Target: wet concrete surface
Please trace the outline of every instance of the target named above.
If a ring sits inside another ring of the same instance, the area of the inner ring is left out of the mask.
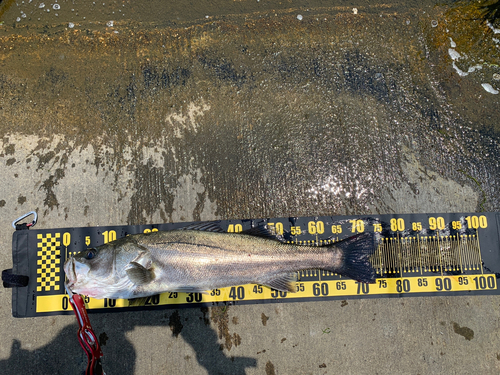
[[[11,268],[11,220],[34,208],[40,215],[39,228],[303,215],[482,211],[499,211],[499,95],[486,91],[484,83],[499,91],[499,36],[477,17],[478,9],[470,5],[414,3],[291,2],[213,1],[179,5],[118,1],[102,5],[64,2],[0,2],[0,162],[0,223],[3,247],[0,268]],[[497,373],[500,366],[498,347],[498,298],[489,296],[383,299],[243,306],[91,315],[92,322],[103,344],[106,374],[181,373],[235,374],[430,373]],[[65,316],[15,320],[10,314],[10,290],[0,290],[1,331],[0,366],[9,374],[80,373],[86,359],[77,342],[74,318]]]

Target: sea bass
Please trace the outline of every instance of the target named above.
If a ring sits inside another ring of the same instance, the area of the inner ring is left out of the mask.
[[[94,248],[89,248],[68,259],[64,266],[67,287],[74,292],[96,298],[119,298],[130,299],[144,297],[165,292],[203,292],[213,289],[252,283],[264,285],[278,290],[295,292],[296,271],[312,269],[327,270],[366,283],[375,282],[375,272],[368,259],[375,249],[374,234],[365,233],[325,246],[307,246],[286,243],[285,239],[266,226],[260,226],[238,233],[226,233],[214,223],[190,225],[184,229],[131,235]]]

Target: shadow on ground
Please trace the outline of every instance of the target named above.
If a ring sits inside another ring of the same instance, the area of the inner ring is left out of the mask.
[[[174,338],[174,346],[181,339],[192,347],[199,365],[205,368],[208,374],[212,375],[225,373],[238,374],[245,374],[245,368],[257,367],[257,360],[252,358],[227,356],[224,351],[218,339],[218,334],[210,325],[207,315],[208,309],[202,309],[202,313],[197,309],[190,309],[182,310],[182,318],[177,310],[150,311],[115,314],[92,314],[90,318],[103,350],[103,368],[107,375],[118,374],[126,375],[135,373],[137,354],[133,344],[127,337],[127,333],[141,326],[158,326],[158,334],[165,336],[163,347],[159,348],[152,344],[151,349],[155,361],[164,361],[165,365],[170,361],[179,361],[178,356],[169,355],[169,349],[172,341],[165,333],[168,326]],[[87,363],[87,359],[77,340],[77,324],[72,324],[63,328],[55,338],[48,344],[38,349],[32,350],[22,349],[22,342],[15,340],[11,343],[11,350],[9,358],[0,362],[0,366],[4,375],[25,374],[83,374]],[[181,361],[187,361],[191,357],[185,356]],[[179,362],[179,372],[184,366]],[[103,326],[106,332],[102,332]],[[159,342],[156,338],[155,344]]]

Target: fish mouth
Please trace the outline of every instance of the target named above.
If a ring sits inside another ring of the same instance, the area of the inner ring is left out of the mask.
[[[68,288],[72,289],[77,280],[77,278],[75,270],[75,266],[73,258],[71,257],[65,262],[64,266],[64,270],[66,277],[66,281],[65,283]]]

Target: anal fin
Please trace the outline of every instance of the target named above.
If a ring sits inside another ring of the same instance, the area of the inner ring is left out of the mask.
[[[267,280],[264,282],[258,282],[258,283],[269,287],[276,290],[283,291],[292,292],[296,292],[297,273],[291,273],[283,275],[271,280]]]
[[[186,286],[184,287],[180,287],[174,288],[171,290],[172,292],[187,293],[200,293],[205,295],[209,295],[209,292],[206,290],[202,290],[198,288]]]

